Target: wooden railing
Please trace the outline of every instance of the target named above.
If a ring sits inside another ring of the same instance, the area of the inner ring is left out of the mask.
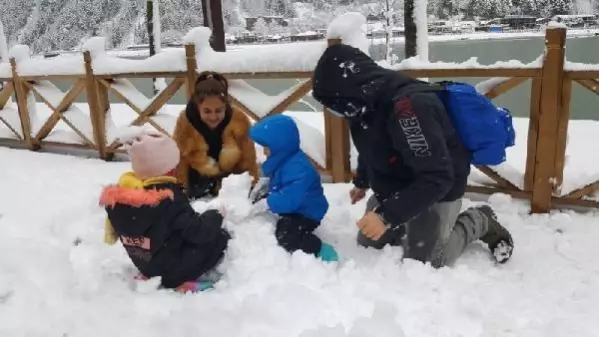
[[[187,98],[191,97],[198,70],[220,70],[204,64],[204,60],[211,60],[210,65],[219,56],[212,51],[208,55],[200,49],[206,46],[206,41],[185,44],[184,60],[167,71],[140,70],[132,72],[106,71],[102,60],[93,55],[97,50],[83,51],[82,65],[72,64],[73,70],[65,69],[47,74],[19,69],[21,64],[44,61],[31,60],[22,56],[10,58],[10,74],[0,66],[0,80],[6,83],[0,94],[0,120],[12,133],[9,138],[34,150],[48,145],[74,147],[95,150],[102,159],[109,159],[116,153],[121,152],[121,145],[111,132],[108,118],[111,104],[108,99],[110,92],[128,105],[137,115],[130,125],[149,124],[163,133],[170,134],[175,117],[159,113],[174,95],[183,89]],[[469,186],[469,191],[488,194],[500,192],[531,200],[531,212],[547,212],[555,204],[599,207],[599,202],[586,199],[599,189],[599,181],[561,196],[560,188],[563,178],[572,83],[576,82],[599,95],[599,71],[568,71],[564,69],[566,29],[548,29],[546,33],[546,50],[542,62],[524,67],[479,67],[474,69],[446,68],[401,69],[408,75],[421,78],[453,78],[482,77],[493,78],[485,95],[495,98],[528,80],[532,81],[526,165],[522,184],[506,178],[506,166],[476,168],[495,182],[485,186]],[[273,114],[282,113],[309,93],[311,89],[311,72],[304,64],[288,71],[221,71],[231,82],[231,101],[255,121]],[[343,182],[351,179],[349,134],[346,122],[325,112],[324,117],[324,156],[317,158],[312,152],[312,161],[320,171],[331,176],[334,182]],[[272,104],[258,112],[241,95],[248,85],[242,81],[254,79],[301,79],[298,85],[278,96]],[[131,83],[130,78],[170,78],[170,83],[154,97],[148,99]],[[47,119],[32,118],[31,109],[35,109],[35,96],[53,112]],[[85,93],[89,114],[73,103],[81,93]],[[72,81],[71,89],[64,93],[51,81]],[[61,120],[73,132],[69,133],[54,129]],[[340,43],[343,39],[330,39],[329,44]],[[139,64],[145,61],[123,60]],[[8,104],[13,96],[17,103]],[[324,49],[324,44],[315,48]]]

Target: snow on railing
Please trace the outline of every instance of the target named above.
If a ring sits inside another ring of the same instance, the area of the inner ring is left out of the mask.
[[[16,45],[9,51],[9,57],[15,59],[17,73],[21,76],[41,76],[64,75],[84,75],[85,72],[83,59],[81,55],[65,55],[50,59],[35,59],[30,57],[30,51],[28,46],[24,45]]]
[[[387,68],[395,70],[410,70],[414,69],[421,70],[428,70],[445,69],[449,70],[456,69],[533,69],[540,68],[543,62],[544,56],[540,55],[536,60],[526,64],[518,60],[500,61],[488,65],[480,64],[477,57],[473,57],[461,63],[449,62],[433,62],[423,61],[416,57],[408,58],[392,66],[387,66]],[[385,66],[388,64],[384,62],[379,62],[380,66]]]
[[[567,59],[564,65],[564,69],[567,71],[599,71],[599,64],[592,64],[575,62],[567,61]]]
[[[169,72],[182,72],[186,71],[185,55],[184,50],[178,49],[167,50],[142,60],[137,60],[125,59],[111,56],[106,53],[105,46],[105,37],[92,37],[83,46],[83,51],[89,51],[92,57],[92,65],[94,74],[100,75],[104,75],[134,73]]]
[[[315,43],[301,43],[289,44],[282,48],[279,46],[260,46],[260,48],[254,48],[243,50],[238,50],[227,52],[217,52],[212,49],[209,41],[211,34],[210,28],[204,27],[195,27],[184,38],[184,44],[195,44],[196,52],[196,58],[199,71],[210,70],[225,73],[247,73],[270,72],[311,72],[315,67],[327,44],[323,41]]]

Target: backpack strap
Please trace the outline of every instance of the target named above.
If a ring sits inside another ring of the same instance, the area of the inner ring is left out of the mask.
[[[402,89],[398,94],[393,97],[393,101],[419,93],[440,93],[446,90],[446,86],[454,82],[447,81],[437,82],[432,83],[420,81],[420,82],[415,83],[407,86],[407,88]]]

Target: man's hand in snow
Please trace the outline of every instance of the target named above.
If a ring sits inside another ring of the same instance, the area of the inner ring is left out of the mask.
[[[387,230],[387,228],[380,217],[375,213],[371,211],[366,213],[357,223],[357,226],[365,236],[373,240],[378,241]]]
[[[359,187],[353,187],[350,191],[349,195],[350,193],[351,204],[354,204],[362,200],[366,195],[366,193],[367,189],[357,188]]]

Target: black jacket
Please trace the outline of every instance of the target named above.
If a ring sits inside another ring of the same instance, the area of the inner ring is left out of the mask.
[[[470,171],[470,155],[459,139],[443,105],[434,92],[425,92],[429,85],[400,73],[380,67],[369,57],[358,49],[345,45],[329,46],[317,64],[313,80],[313,96],[326,107],[349,120],[352,138],[359,153],[357,174],[354,182],[357,187],[371,187],[382,205],[377,211],[392,225],[401,225],[440,201],[453,201],[463,196]]]
[[[222,228],[223,216],[213,209],[200,214],[194,211],[176,179],[169,177],[157,177],[144,182],[137,180],[136,184],[143,184],[141,189],[137,186],[131,187],[130,182],[136,179],[133,174],[127,174],[120,178],[119,186],[107,187],[102,193],[101,204],[105,207],[109,220],[116,235],[120,240],[132,261],[142,274],[147,277],[162,276],[162,285],[167,288],[174,288],[186,281],[195,280],[204,273],[215,267],[224,254],[230,235]]]

